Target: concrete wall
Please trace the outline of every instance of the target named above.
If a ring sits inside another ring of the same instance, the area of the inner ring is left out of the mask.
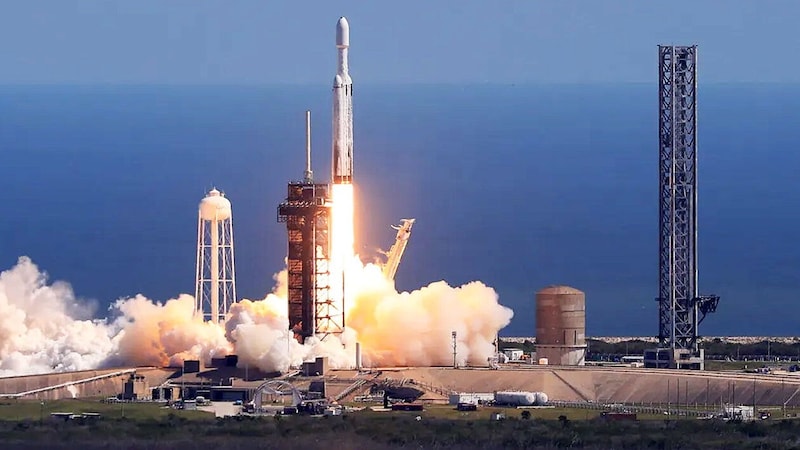
[[[569,347],[557,346],[537,345],[536,350],[536,354],[537,358],[547,358],[549,364],[553,365],[576,366],[581,366],[585,365],[586,347]]]
[[[751,404],[755,398],[756,405],[775,405],[800,406],[800,377],[791,378],[768,375],[730,374],[707,372],[646,369],[581,368],[534,366],[528,369],[511,370],[423,368],[392,371],[384,371],[383,377],[399,379],[408,378],[458,392],[483,392],[501,390],[542,391],[554,400],[575,401],[589,401],[601,403],[656,403],[707,404],[734,403]]]
[[[82,380],[102,375],[110,374],[125,369],[118,368],[112,369],[48,374],[16,377],[0,378],[0,394],[14,394]],[[65,398],[105,397],[115,396],[123,391],[124,384],[130,377],[129,373],[116,376],[55,389],[29,395],[23,398],[50,400]],[[136,370],[137,375],[143,376],[150,386],[156,386],[164,382],[175,371],[170,369],[142,368]]]

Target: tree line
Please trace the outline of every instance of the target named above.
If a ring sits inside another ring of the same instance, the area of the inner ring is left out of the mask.
[[[764,340],[751,343],[739,343],[727,342],[719,338],[702,342],[701,346],[705,351],[706,359],[739,359],[756,357],[766,359],[783,359],[800,360],[800,340],[789,342]],[[634,339],[613,343],[589,338],[587,342],[587,359],[592,360],[604,356],[642,355],[645,349],[654,348],[656,344],[638,339]],[[518,348],[527,353],[535,352],[536,348],[535,342],[531,340],[526,340],[522,343],[505,341],[501,338],[499,342],[500,351],[510,348]]]

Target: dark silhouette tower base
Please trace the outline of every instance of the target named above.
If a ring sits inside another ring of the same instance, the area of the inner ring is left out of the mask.
[[[697,46],[659,46],[659,294],[657,298],[659,323],[659,349],[645,351],[645,367],[703,368],[703,353],[698,344],[698,327],[707,314],[715,311],[720,298],[714,295],[702,296],[698,295],[697,130]]]

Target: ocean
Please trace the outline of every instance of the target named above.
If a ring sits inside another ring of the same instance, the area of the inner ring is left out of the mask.
[[[653,84],[591,85],[356,85],[354,101],[357,251],[369,261],[394,242],[394,225],[402,218],[418,219],[397,275],[397,288],[409,291],[441,279],[455,286],[478,279],[497,290],[501,302],[516,312],[502,336],[534,336],[534,292],[550,284],[567,284],[586,292],[587,335],[654,335],[657,331],[657,87]],[[329,180],[331,100],[328,86],[281,86],[0,86],[0,187],[3,208],[0,223],[0,269],[9,269],[20,255],[29,255],[52,279],[70,282],[77,296],[95,304],[100,317],[115,299],[140,294],[163,301],[194,290],[197,203],[212,186],[224,191],[233,204],[238,296],[258,300],[271,290],[286,253],[285,228],[276,221],[276,205],[285,198],[286,181],[302,178],[304,153],[304,110],[312,109],[314,171],[318,181]],[[800,107],[800,85],[704,85],[699,87],[700,288],[722,297],[718,311],[700,326],[703,335],[800,335],[797,311],[800,262],[796,226],[800,196],[797,178]]]

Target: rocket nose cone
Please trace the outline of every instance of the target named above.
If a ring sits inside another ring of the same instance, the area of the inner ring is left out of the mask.
[[[336,30],[336,43],[337,47],[344,48],[349,47],[349,25],[347,19],[344,17],[340,17],[337,23]]]

